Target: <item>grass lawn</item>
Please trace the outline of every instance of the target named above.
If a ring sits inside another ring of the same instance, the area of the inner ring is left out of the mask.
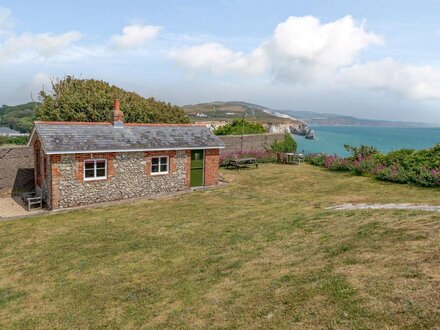
[[[278,165],[262,165],[260,170],[222,171],[232,184],[216,190],[196,192],[176,197],[87,210],[80,210],[0,223],[0,328],[299,328],[431,328],[440,325],[440,214],[418,211],[380,210],[333,211],[324,209],[335,204],[366,202],[402,202],[440,204],[440,190],[384,183],[368,178],[327,171],[318,167]]]

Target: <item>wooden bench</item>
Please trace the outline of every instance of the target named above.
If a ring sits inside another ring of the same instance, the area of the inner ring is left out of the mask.
[[[31,207],[36,206],[38,206],[38,208],[42,208],[42,197],[37,194],[36,192],[28,192],[22,194],[22,199],[27,207],[27,210],[30,211]]]
[[[247,168],[251,166],[255,166],[258,170],[258,164],[256,158],[236,158],[229,160],[226,165],[227,170],[228,169],[231,167],[239,170],[242,168]]]
[[[277,152],[277,162],[280,163],[296,165],[301,165],[299,164],[304,163],[305,158],[303,154],[293,153],[285,153]]]

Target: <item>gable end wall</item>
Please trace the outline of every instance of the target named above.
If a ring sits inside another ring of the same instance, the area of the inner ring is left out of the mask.
[[[206,186],[210,186],[217,185],[219,180],[219,149],[206,149],[205,152],[204,177],[204,185]]]

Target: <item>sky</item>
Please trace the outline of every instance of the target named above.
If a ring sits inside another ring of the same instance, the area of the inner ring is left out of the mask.
[[[52,1],[0,0],[0,104],[14,105],[38,99],[38,93],[42,88],[49,89],[51,80],[69,75],[102,80],[147,97],[151,96],[179,105],[216,101],[247,101],[280,110],[331,112],[369,118],[425,122],[440,124],[440,0],[395,0],[379,1],[339,0],[305,1],[283,0],[231,0],[83,1]]]

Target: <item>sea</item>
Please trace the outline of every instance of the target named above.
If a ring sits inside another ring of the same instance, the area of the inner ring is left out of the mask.
[[[405,148],[416,149],[422,149],[431,147],[440,142],[440,128],[412,128],[390,127],[349,126],[311,126],[315,132],[316,140],[310,140],[306,139],[302,136],[294,136],[298,145],[297,152],[312,153],[324,153],[345,156],[350,155],[344,148],[344,144],[358,146],[362,144],[366,145],[373,146],[382,152],[388,152],[394,150]]]

